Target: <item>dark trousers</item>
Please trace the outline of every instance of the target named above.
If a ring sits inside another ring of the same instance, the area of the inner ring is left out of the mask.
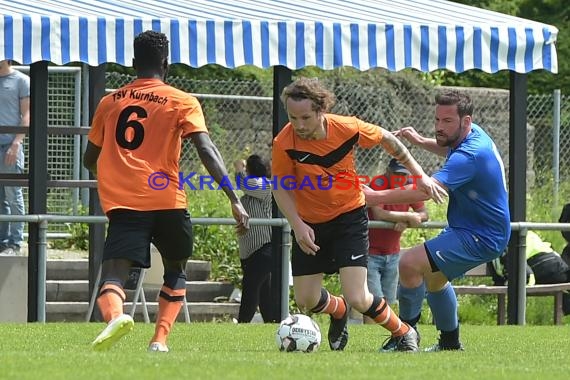
[[[241,261],[241,266],[243,273],[241,303],[238,318],[238,323],[249,323],[252,319],[259,305],[260,312],[265,322],[270,322],[271,304],[271,295],[270,291],[271,281],[271,244],[267,243],[249,257]]]
[[[559,254],[552,252],[541,252],[531,257],[527,261],[534,273],[537,284],[552,284],[568,282],[570,281],[570,268]],[[570,294],[566,292],[563,296],[563,311],[565,315],[570,314]]]

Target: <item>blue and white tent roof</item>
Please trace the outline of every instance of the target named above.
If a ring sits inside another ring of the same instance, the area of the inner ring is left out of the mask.
[[[95,66],[109,61],[130,67],[133,55],[132,44],[134,36],[148,28],[168,34],[171,44],[170,61],[196,67],[212,63],[232,68],[244,65],[253,65],[263,68],[280,65],[295,69],[313,65],[327,70],[348,65],[361,70],[380,67],[395,71],[410,67],[426,72],[438,69],[446,69],[456,72],[477,69],[492,73],[503,69],[524,73],[541,69],[557,73],[557,61],[555,43],[558,31],[554,26],[441,0],[126,0],[0,0],[0,59],[11,59],[26,64],[44,60],[59,64],[81,62]]]

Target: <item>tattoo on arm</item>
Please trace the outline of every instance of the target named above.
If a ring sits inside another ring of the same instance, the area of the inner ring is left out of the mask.
[[[385,151],[400,162],[400,163],[404,164],[410,160],[411,156],[409,150],[405,147],[401,141],[389,132],[385,131],[381,140],[380,144]]]

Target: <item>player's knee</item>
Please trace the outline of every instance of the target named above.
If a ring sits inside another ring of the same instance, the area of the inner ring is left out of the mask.
[[[118,259],[111,259],[103,262],[102,266],[101,275],[99,286],[107,282],[117,283],[122,287],[128,279],[130,271],[132,266],[132,262],[128,260]]]
[[[186,279],[185,262],[184,265],[180,262],[170,262],[164,261],[164,275],[163,277],[165,286],[171,289],[184,289],[186,286]]]
[[[353,308],[362,313],[367,310],[370,306],[371,298],[367,299],[366,295],[363,291],[358,294],[347,293],[343,294],[348,304]]]
[[[163,259],[163,264],[165,272],[185,272],[186,266],[188,260],[187,259],[179,260],[167,260]]]
[[[399,265],[399,273],[400,277],[405,277],[410,275],[415,274],[418,272],[418,265],[417,261],[414,256],[415,255],[407,254],[409,255],[404,255],[400,258]]]

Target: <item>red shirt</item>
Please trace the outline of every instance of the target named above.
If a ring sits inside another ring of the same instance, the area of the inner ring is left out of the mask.
[[[376,228],[369,228],[369,255],[386,255],[399,253],[400,247],[401,232],[396,231],[392,229]],[[411,204],[402,204],[380,205],[378,206],[385,210],[405,212],[411,208],[415,211],[419,210],[425,207],[423,201]],[[373,220],[372,213],[369,208],[368,215],[370,220]]]

